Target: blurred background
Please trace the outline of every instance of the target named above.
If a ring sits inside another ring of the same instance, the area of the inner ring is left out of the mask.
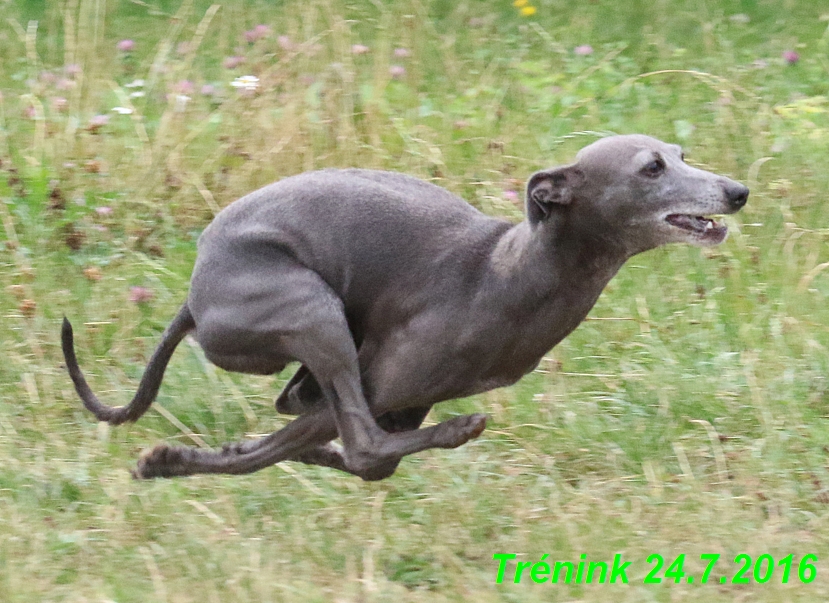
[[[0,598],[4,601],[166,601],[816,601],[829,599],[829,566],[819,560],[813,573],[796,572],[804,554],[829,558],[829,435],[827,412],[829,257],[826,190],[829,183],[829,6],[806,0],[590,0],[227,1],[106,0],[0,1],[0,342]],[[689,163],[728,175],[751,186],[749,204],[727,219],[732,235],[717,249],[672,246],[635,257],[620,271],[585,322],[517,386],[438,406],[429,422],[468,412],[489,413],[488,430],[457,451],[430,451],[404,460],[393,478],[372,484],[326,469],[285,463],[249,476],[134,482],[128,473],[141,451],[161,442],[204,447],[262,435],[287,423],[271,406],[289,372],[273,379],[229,374],[208,364],[195,342],[182,343],[169,366],[156,406],[136,424],[109,429],[84,412],[62,367],[58,329],[63,314],[74,320],[79,357],[94,390],[111,405],[128,402],[162,331],[186,296],[197,236],[222,207],[265,183],[309,169],[349,166],[403,171],[448,188],[488,214],[522,220],[524,181],[536,169],[569,162],[578,149],[606,134],[638,132],[683,145]],[[623,554],[630,584],[534,584],[528,574],[513,584],[514,561],[498,586],[496,553],[517,554],[516,561],[600,560]],[[670,562],[684,553],[686,578],[643,585],[653,552]],[[751,565],[748,584],[734,583],[740,554],[772,556],[775,566],[767,582]],[[709,584],[699,585],[703,554],[722,555]],[[788,583],[778,562],[795,555]]]

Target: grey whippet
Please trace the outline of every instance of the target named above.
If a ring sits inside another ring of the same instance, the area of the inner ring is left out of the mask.
[[[192,332],[208,359],[226,371],[273,375],[294,360],[302,364],[276,400],[277,410],[300,416],[269,436],[212,451],[159,445],[140,459],[134,475],[141,478],[209,473],[248,473],[287,459],[328,466],[371,480],[391,476],[403,456],[436,447],[452,449],[479,435],[486,425],[483,413],[464,416],[419,429],[432,404],[516,383],[583,320],[610,279],[630,256],[667,243],[686,242],[703,246],[722,243],[728,228],[704,216],[737,212],[746,202],[750,190],[734,180],[686,165],[680,148],[640,134],[603,138],[581,150],[572,164],[532,174],[526,188],[526,220],[516,225],[483,214],[458,197],[433,185],[402,174],[356,169],[328,169],[290,177],[249,194],[221,211],[201,235],[188,299],[164,333],[130,405],[115,408],[104,405],[94,396],[77,365],[70,322],[63,320],[62,341],[66,364],[82,402],[100,420],[115,424],[138,419],[153,402],[172,352],[187,333]],[[339,435],[342,447],[331,442]]]

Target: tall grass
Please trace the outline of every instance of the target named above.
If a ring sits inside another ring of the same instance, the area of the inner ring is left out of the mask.
[[[509,2],[352,1],[246,2],[69,0],[49,3],[6,2],[0,33],[0,237],[0,339],[4,344],[0,375],[0,596],[3,601],[602,601],[819,601],[829,597],[827,405],[829,258],[825,228],[829,123],[826,14],[816,2],[533,2],[537,14],[526,18]],[[536,168],[569,161],[576,150],[606,132],[644,132],[685,145],[690,162],[743,180],[753,188],[748,207],[729,221],[733,236],[711,251],[676,246],[635,257],[615,278],[585,323],[518,385],[435,408],[433,422],[472,409],[490,414],[490,430],[463,448],[408,457],[392,479],[370,485],[326,469],[285,464],[251,475],[134,483],[127,472],[142,449],[163,440],[206,446],[266,433],[285,423],[271,407],[281,380],[228,374],[212,367],[193,343],[179,346],[154,409],[136,425],[109,430],[83,412],[61,365],[57,324],[64,313],[76,320],[79,352],[94,390],[112,404],[129,400],[158,336],[184,298],[198,234],[220,208],[262,184],[301,171],[335,165],[401,170],[449,188],[489,214],[520,220],[523,180]],[[736,554],[820,555],[815,581],[740,585],[642,584],[649,554],[687,555],[686,571],[701,574],[700,553],[722,553],[720,575],[734,575]],[[520,560],[612,559],[617,552],[632,562],[629,585],[495,584],[495,553],[517,553]],[[259,78],[255,90],[232,87],[243,75]]]

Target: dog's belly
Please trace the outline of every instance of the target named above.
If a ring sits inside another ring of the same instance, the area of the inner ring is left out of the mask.
[[[283,370],[287,363],[281,362],[275,362],[273,358],[269,358],[256,355],[223,355],[204,349],[205,355],[210,362],[227,371],[261,375],[271,375],[279,372]]]

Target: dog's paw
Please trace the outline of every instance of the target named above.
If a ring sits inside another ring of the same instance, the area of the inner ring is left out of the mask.
[[[186,457],[190,450],[180,447],[170,447],[161,443],[139,459],[136,466],[131,475],[136,479],[149,479],[163,477],[171,477],[186,474],[183,470],[186,465]]]
[[[438,445],[445,448],[456,448],[479,436],[485,430],[487,417],[483,414],[477,413],[475,414],[462,416],[451,419],[440,425],[443,429],[441,431],[441,441]]]

